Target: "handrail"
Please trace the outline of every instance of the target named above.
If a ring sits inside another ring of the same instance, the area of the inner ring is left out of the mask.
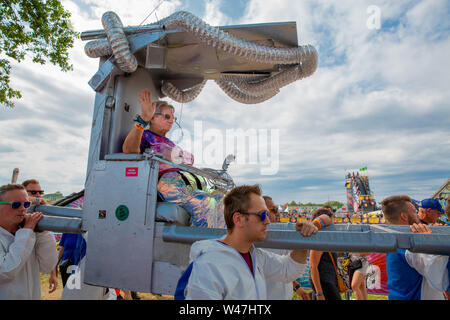
[[[432,234],[425,234],[413,233],[409,230],[409,226],[401,226],[383,225],[381,229],[373,225],[331,225],[308,237],[303,237],[300,232],[296,232],[293,224],[273,224],[268,227],[266,241],[255,243],[256,247],[283,249],[311,249],[323,251],[358,252],[394,252],[400,249],[407,249],[413,252],[435,254],[450,255],[450,227],[431,226]],[[211,239],[218,239],[226,234],[226,229],[221,229],[186,227],[170,225],[164,227],[162,237],[165,242],[192,243],[200,240]]]

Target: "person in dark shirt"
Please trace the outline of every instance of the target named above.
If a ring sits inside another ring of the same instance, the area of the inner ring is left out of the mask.
[[[310,281],[313,292],[313,297],[317,300],[341,300],[341,296],[338,287],[337,279],[338,275],[337,276],[333,263],[333,259],[336,264],[337,258],[337,254],[334,252],[325,252],[314,250],[310,250],[310,255],[309,259],[310,267]],[[312,220],[322,215],[328,215],[332,222],[333,212],[326,208],[317,209],[312,216]]]

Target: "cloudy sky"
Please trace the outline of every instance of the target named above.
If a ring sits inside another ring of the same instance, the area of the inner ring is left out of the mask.
[[[344,175],[346,171],[367,166],[372,190],[377,201],[394,194],[407,194],[417,199],[429,198],[450,176],[450,38],[450,3],[444,0],[422,1],[344,1],[238,0],[166,0],[144,23],[150,23],[181,10],[190,11],[212,25],[228,25],[293,21],[297,23],[298,44],[312,44],[319,52],[319,67],[312,76],[283,88],[279,94],[267,102],[250,106],[240,104],[228,98],[214,82],[209,81],[197,99],[185,105],[174,103],[178,116],[183,109],[181,126],[192,131],[195,120],[201,120],[204,128],[217,129],[225,135],[226,129],[261,129],[279,132],[279,169],[275,175],[261,175],[262,164],[237,163],[231,165],[229,171],[237,184],[261,184],[265,193],[271,195],[277,203],[284,203],[293,200],[302,202],[345,201]],[[22,92],[23,98],[17,101],[14,110],[0,106],[0,184],[9,183],[14,167],[20,168],[19,182],[29,178],[38,178],[46,192],[61,191],[66,195],[84,188],[95,93],[87,84],[98,68],[98,61],[87,57],[83,50],[85,42],[78,39],[70,53],[74,71],[66,73],[51,65],[33,65],[29,61],[13,66],[11,80],[14,88]],[[62,0],[64,7],[72,13],[72,22],[76,32],[101,29],[101,14],[111,9],[118,14],[124,25],[139,25],[160,1]],[[381,24],[377,29],[377,13]]]

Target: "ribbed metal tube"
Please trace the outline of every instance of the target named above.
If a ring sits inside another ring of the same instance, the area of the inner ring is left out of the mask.
[[[206,44],[224,52],[247,59],[251,61],[272,64],[295,64],[303,62],[305,57],[303,53],[304,48],[302,46],[295,48],[275,48],[257,44],[256,43],[241,39],[231,34],[225,32],[216,27],[211,26],[201,19],[190,13],[185,11],[179,11],[157,22],[158,25],[163,25],[165,29],[172,30],[176,30],[180,29],[190,33],[195,37]]]
[[[295,81],[312,75],[317,68],[318,62],[317,52],[311,44],[294,48],[275,48],[257,44],[237,37],[210,25],[189,12],[179,11],[159,21],[155,25],[168,30],[183,30],[190,33],[200,41],[221,51],[255,62],[271,64],[289,65],[285,70],[263,79],[250,78],[240,75],[235,76],[228,74],[215,81],[219,86],[230,98],[245,104],[256,104],[267,100],[277,94],[279,89]],[[134,72],[138,66],[134,55],[130,52],[128,42],[119,18],[114,12],[107,12],[102,16],[102,21],[108,40],[95,40],[88,43],[85,47],[86,54],[91,57],[98,57],[113,54],[120,69],[126,72]],[[179,89],[167,80],[162,86],[161,90],[163,94],[178,102],[183,103],[189,102],[195,99],[204,87],[205,81],[200,84],[184,90]]]
[[[134,72],[137,68],[137,61],[134,55],[130,51],[128,41],[123,30],[123,26],[121,21],[119,17],[113,11],[109,11],[104,13],[102,17],[102,23],[105,30],[106,34],[117,64],[122,71],[130,73]]]
[[[270,92],[273,92],[291,83],[311,75],[317,69],[317,51],[311,46],[306,46],[303,55],[307,56],[305,63],[293,65],[270,77],[256,80],[243,77],[239,75],[235,78],[231,75],[221,75],[221,80],[232,82],[240,91],[252,96],[260,96]]]
[[[109,43],[107,39],[103,39],[101,40],[96,40],[90,41],[86,44],[84,49],[87,56],[91,57],[92,58],[98,58],[104,56],[109,56],[113,54],[113,52]]]
[[[251,95],[247,93],[242,91],[237,87],[235,83],[221,80],[214,80],[217,84],[228,96],[234,100],[244,104],[257,104],[265,101],[271,98],[280,92],[278,90],[274,91],[270,92],[270,91],[260,95]]]
[[[181,103],[185,103],[193,101],[201,92],[206,82],[205,79],[202,83],[185,90],[180,90],[170,82],[164,81],[161,88],[161,92],[173,100]]]

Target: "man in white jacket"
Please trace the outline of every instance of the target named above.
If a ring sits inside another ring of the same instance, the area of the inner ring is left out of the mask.
[[[259,185],[253,186],[239,186],[230,191],[224,198],[224,216],[228,231],[227,235],[223,239],[198,241],[192,245],[190,256],[191,263],[179,281],[175,295],[175,299],[205,299],[222,300],[237,299],[241,300],[260,299],[266,299],[266,280],[292,283],[304,270],[306,266],[307,250],[293,250],[289,255],[281,256],[256,247],[252,243],[266,240],[267,224],[270,224],[267,207],[261,195],[261,190]],[[317,227],[309,222],[298,222],[295,228],[305,236],[309,236],[318,231]]]
[[[0,187],[0,300],[39,300],[41,297],[40,272],[45,273],[49,273],[55,266],[57,262],[57,254],[55,236],[51,233],[46,231],[42,232],[35,232],[34,230],[37,224],[43,215],[39,212],[35,212],[31,214],[26,214],[26,210],[30,205],[27,193],[24,187],[18,184],[8,184]],[[19,226],[23,221],[23,227]]]
[[[389,300],[444,300],[444,291],[447,291],[449,286],[449,256],[427,254],[410,252],[409,250],[400,249],[393,253],[388,253],[386,257],[386,267],[388,278],[387,286],[389,291]],[[432,233],[428,226],[424,224],[420,224],[412,199],[406,195],[396,195],[385,198],[382,202],[382,211],[389,223],[393,225],[410,225],[411,232],[420,233]]]

